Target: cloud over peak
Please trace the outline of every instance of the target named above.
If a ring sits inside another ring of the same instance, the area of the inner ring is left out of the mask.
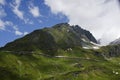
[[[61,13],[67,16],[69,20],[69,23],[72,24],[77,24],[86,29],[90,30],[97,39],[101,38],[102,44],[107,44],[111,41],[119,37],[120,37],[120,31],[119,33],[120,27],[120,11],[119,4],[118,0],[68,0],[70,1],[62,0],[45,0],[45,4],[50,7],[51,11],[55,14]],[[110,37],[111,36],[113,37]]]

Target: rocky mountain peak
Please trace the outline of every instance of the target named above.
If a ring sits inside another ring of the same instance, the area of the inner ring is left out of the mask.
[[[86,30],[81,28],[80,26],[76,25],[74,25],[72,26],[67,23],[59,23],[61,24],[57,24],[52,27],[48,28],[45,28],[33,31],[33,32],[27,35],[22,38],[16,40],[5,45],[6,46],[1,49],[9,50],[12,51],[10,50],[23,51],[32,51],[36,49],[42,50],[42,51],[46,52],[50,52],[50,53],[58,51],[56,50],[59,49],[65,49],[74,47],[78,46],[83,47],[89,47],[93,45],[91,42],[97,43],[97,41],[94,37],[90,32]]]
[[[110,43],[110,45],[115,45],[120,44],[120,38],[119,38],[115,40]]]

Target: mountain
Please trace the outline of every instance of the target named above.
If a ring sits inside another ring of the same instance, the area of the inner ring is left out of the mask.
[[[102,54],[103,52],[103,55],[110,58],[111,57],[119,57],[120,55],[120,38],[118,39],[117,39],[113,41],[108,45],[101,48],[103,50]]]
[[[110,45],[115,45],[120,44],[120,38],[119,38],[115,40],[110,43]]]
[[[49,28],[47,28],[36,30],[31,33],[27,35],[22,38],[16,40],[5,45],[5,47],[1,48],[2,50],[15,51],[33,51],[38,49],[43,51],[45,53],[53,53],[57,52],[58,49],[62,49],[67,50],[65,49],[72,48],[77,46],[86,47],[90,47],[94,45],[90,42],[97,43],[97,41],[89,31],[83,29],[79,26],[78,25],[72,26],[67,23],[59,23],[61,24],[57,24]]]
[[[112,45],[102,46],[97,49],[95,49],[95,48],[100,45],[95,44],[98,42],[96,40],[90,32],[84,29],[77,25],[72,26],[66,23],[62,23],[53,26],[49,28],[47,28],[36,30],[29,34],[21,38],[7,44],[4,47],[0,48],[0,80],[119,80],[120,78],[120,45]]]
[[[110,58],[111,57],[119,57],[120,55],[120,38],[119,38],[115,40],[110,43],[109,45],[102,47],[103,51],[103,53],[102,51],[103,55]]]

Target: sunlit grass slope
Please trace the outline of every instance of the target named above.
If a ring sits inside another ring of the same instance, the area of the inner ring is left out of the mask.
[[[31,54],[19,54],[12,52],[0,52],[0,80],[119,80],[120,78],[120,59],[118,58],[112,58],[105,60],[98,51],[94,50],[85,50],[81,48],[77,47],[78,48],[74,48],[71,50],[59,50],[56,56],[51,56],[45,55],[41,52],[40,51],[36,51]]]

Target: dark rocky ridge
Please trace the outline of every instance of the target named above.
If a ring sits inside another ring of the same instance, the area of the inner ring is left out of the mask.
[[[120,38],[119,38],[115,40],[110,43],[110,45],[115,45],[120,44]]]
[[[107,45],[109,46],[105,46],[101,48],[102,50],[102,52],[101,53],[105,56],[109,58],[112,57],[119,57],[120,55],[120,45]]]

